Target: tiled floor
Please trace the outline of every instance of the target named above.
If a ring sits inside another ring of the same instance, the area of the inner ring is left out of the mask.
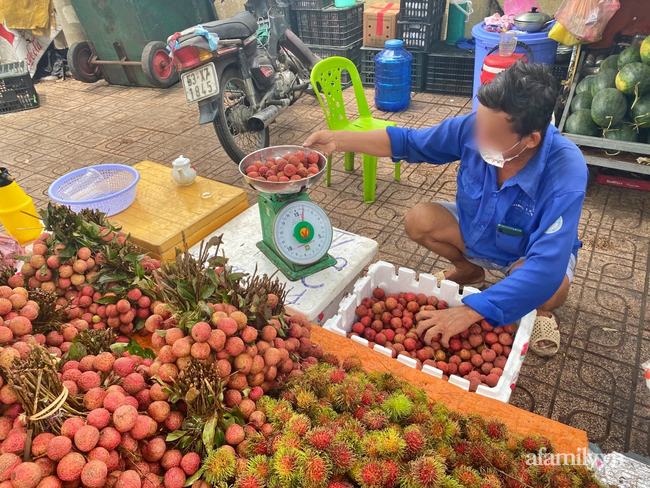
[[[528,354],[511,401],[518,406],[586,430],[590,439],[606,450],[630,451],[650,456],[650,394],[639,365],[650,358],[650,312],[647,308],[650,225],[650,193],[595,185],[590,186],[579,230],[585,245],[579,255],[575,279],[566,305],[558,311],[562,332],[561,352],[549,360]],[[8,167],[40,207],[47,203],[47,188],[55,178],[77,168],[98,163],[134,163],[146,159],[168,164],[180,154],[192,159],[199,174],[248,189],[251,204],[257,195],[246,187],[234,163],[223,152],[211,126],[199,126],[196,108],[187,106],[179,86],[165,91],[111,86],[102,82],[90,85],[67,81],[37,84],[43,106],[36,110],[0,117],[0,164]],[[321,184],[309,191],[312,199],[323,206],[335,226],[378,240],[381,249],[377,258],[427,273],[447,267],[444,261],[409,240],[402,227],[403,214],[418,201],[454,200],[457,166],[403,165],[401,183],[393,182],[393,165],[388,161],[380,161],[376,202],[370,206],[362,203],[362,172],[345,173],[340,158],[336,159],[330,189]],[[400,125],[418,127],[436,124],[446,118],[470,112],[469,99],[418,93],[407,111],[396,115],[374,111],[377,117],[392,119]],[[301,144],[311,131],[325,127],[321,111],[315,99],[305,98],[281,116],[271,130],[271,144]],[[500,278],[492,273],[487,279],[493,283]],[[346,102],[351,102],[352,92],[346,92]]]

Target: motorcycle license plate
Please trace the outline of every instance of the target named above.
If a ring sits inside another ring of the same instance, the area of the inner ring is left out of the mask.
[[[201,67],[191,71],[183,73],[181,77],[185,93],[187,105],[195,103],[201,100],[215,96],[219,94],[219,84],[214,64],[210,63]]]

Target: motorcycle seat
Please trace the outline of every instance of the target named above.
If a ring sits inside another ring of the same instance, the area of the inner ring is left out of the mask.
[[[250,12],[245,11],[236,14],[229,19],[219,20],[202,24],[207,31],[217,34],[220,39],[246,39],[255,33],[258,27],[257,20]]]

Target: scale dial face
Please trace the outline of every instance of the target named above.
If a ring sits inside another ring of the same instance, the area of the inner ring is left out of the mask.
[[[331,224],[324,210],[316,204],[307,200],[290,202],[282,208],[276,216],[273,227],[273,238],[276,249],[286,259],[296,264],[307,265],[317,262],[327,253],[332,243],[333,233]]]

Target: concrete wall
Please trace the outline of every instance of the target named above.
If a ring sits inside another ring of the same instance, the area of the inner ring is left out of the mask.
[[[494,12],[490,10],[490,0],[473,0],[473,6],[474,12],[471,16],[467,24],[466,37],[470,37],[472,27]],[[225,19],[244,9],[243,6],[246,0],[224,0],[223,4],[220,0],[215,0],[215,5],[220,19]],[[554,15],[562,0],[538,0],[542,11],[550,15]],[[391,0],[366,0],[366,5],[371,5],[375,3],[390,1]],[[446,16],[443,27],[443,32],[446,32]],[[502,9],[504,0],[498,0]]]

